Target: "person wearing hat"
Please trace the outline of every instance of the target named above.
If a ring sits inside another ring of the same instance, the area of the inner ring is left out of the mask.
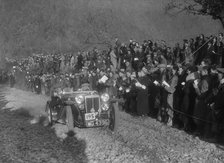
[[[211,82],[211,86],[210,86],[212,90],[217,89],[219,85],[219,81],[218,76],[217,66],[216,65],[212,65],[210,69],[210,75],[209,75],[211,79],[210,78]],[[213,94],[212,92],[210,96],[213,96]]]
[[[204,59],[204,55],[206,52],[205,53],[206,49],[206,46],[203,46],[206,41],[205,40],[204,35],[201,35],[197,37],[196,40],[195,45],[195,49],[199,49],[197,51],[197,53],[195,53],[195,63],[196,65],[202,63],[200,62]]]
[[[156,67],[151,69],[150,71],[150,75],[152,82],[153,83],[149,85],[150,89],[150,93],[149,98],[150,96],[150,103],[149,101],[150,107],[150,115],[155,118],[157,118],[158,121],[162,121],[162,117],[161,115],[162,109],[161,111],[162,106],[163,92],[163,87],[161,87],[161,84],[163,80],[166,80],[166,64],[160,64]]]
[[[127,73],[127,76],[129,80],[129,83],[126,88],[125,93],[126,98],[125,105],[124,105],[126,108],[126,112],[127,112],[133,115],[137,115],[137,103],[136,99],[137,95],[137,88],[135,84],[136,84],[137,80],[136,76],[136,72],[134,70],[131,74]]]
[[[49,97],[50,93],[51,83],[51,78],[50,73],[49,75],[48,73],[44,75],[44,85],[45,91],[45,95],[48,95]]]
[[[209,41],[207,45],[207,47],[205,55],[205,59],[209,60],[211,64],[215,64],[216,60],[216,55],[214,47],[212,43],[212,41]]]
[[[125,64],[126,70],[126,71],[131,72],[133,69],[131,63],[128,61],[127,60]]]
[[[192,131],[192,128],[193,120],[190,116],[193,116],[193,113],[195,105],[195,100],[197,95],[193,86],[194,80],[196,80],[196,76],[195,73],[197,72],[197,68],[193,66],[189,66],[186,71],[187,75],[185,81],[183,89],[184,93],[183,100],[181,107],[181,111],[187,115],[182,114],[182,118],[181,118],[183,121],[184,130],[188,132],[188,131]],[[189,116],[185,116],[188,115],[190,115]]]
[[[137,72],[139,71],[139,62],[140,64],[139,59],[140,61],[139,55],[139,51],[135,49],[132,53],[132,65],[133,69]]]
[[[144,66],[140,72],[139,70],[139,76],[138,74],[139,78],[138,81],[135,85],[137,89],[137,114],[140,116],[145,116],[149,114],[149,109],[150,111],[149,104],[149,88],[148,90],[149,83],[149,79],[147,75],[147,70]]]
[[[116,70],[117,66],[117,62],[118,60],[116,55],[115,54],[114,50],[110,49],[109,56],[109,57],[111,64],[111,68],[114,72]]]
[[[152,57],[149,53],[149,55],[146,55],[146,64],[149,66],[153,66],[153,62]]]
[[[128,50],[125,44],[123,42],[120,49],[119,62],[120,69],[121,68],[125,68],[126,67],[125,64],[126,60],[125,62],[125,57],[128,53]]]
[[[111,98],[115,98],[117,94],[116,83],[116,79],[117,81],[116,76],[112,71],[108,72],[107,75],[108,79],[105,84],[107,85],[106,91],[107,91]]]
[[[124,104],[123,107],[125,111],[125,112],[130,113],[131,113],[130,108],[131,108],[130,104],[131,100],[131,93],[133,88],[132,87],[133,83],[131,81],[131,74],[130,72],[126,72],[125,74],[125,78],[123,78],[122,87],[119,88],[119,91],[122,91],[122,96],[124,100]]]
[[[183,121],[181,115],[183,114],[179,114],[178,110],[179,111],[181,111],[182,103],[183,105],[184,91],[183,92],[184,88],[184,87],[186,83],[186,78],[187,74],[185,70],[185,66],[181,65],[182,64],[177,64],[178,68],[178,82],[174,93],[174,97],[173,104],[174,110],[177,110],[177,112],[174,111],[173,126],[173,127],[181,129],[182,127],[183,129]]]
[[[217,128],[214,134],[215,136],[216,141],[223,143],[224,141],[223,137],[224,135],[224,130],[223,126],[224,122],[224,68],[217,68],[218,77],[219,83],[218,89],[213,91],[213,96],[209,102],[209,105],[212,110],[213,114],[213,122],[217,124]]]
[[[128,78],[126,73],[122,73],[120,72],[118,77],[116,77],[116,74],[115,77],[117,78],[116,83],[116,86],[118,90],[117,93],[118,98],[123,99],[121,100],[125,100],[125,96],[126,90],[130,85],[130,83],[129,76]],[[125,110],[125,108],[127,112],[127,107],[124,107],[124,103],[123,103],[120,105],[119,106],[121,110]]]
[[[162,52],[160,50],[158,54],[159,63],[167,65],[168,62],[166,58]]]
[[[192,52],[192,50],[191,50],[188,42],[185,42],[184,46],[184,50],[183,54],[184,52],[185,63],[187,64],[188,63],[192,65],[193,65],[194,59]]]
[[[11,88],[14,87],[14,86],[16,82],[15,72],[12,70],[9,75],[9,83]]]
[[[81,77],[81,85],[84,84],[89,83],[89,77],[88,73],[87,68],[83,67],[83,69]]]
[[[84,65],[84,58],[82,54],[80,53],[82,52],[78,52],[77,61],[76,69],[77,68],[79,70],[81,70]]]
[[[207,103],[207,98],[212,90],[211,89],[211,81],[209,75],[209,67],[207,66],[205,66],[201,68],[200,73],[201,76],[199,80],[195,80],[193,84],[194,87],[197,95],[196,98],[195,106],[194,110],[194,114],[193,114],[195,118],[194,117],[194,121],[196,125],[196,133],[202,136],[205,136],[206,123],[204,122],[207,119],[207,116],[209,112],[208,110]],[[203,121],[201,120],[205,120]]]
[[[172,126],[173,124],[173,112],[174,106],[173,108],[173,103],[174,99],[173,101],[174,92],[175,92],[178,81],[178,66],[173,66],[172,71],[172,76],[170,80],[169,79],[168,83],[164,81],[163,84],[165,91],[169,92],[168,93],[167,98],[167,109],[168,109],[167,113],[169,117],[167,123],[168,126]]]
[[[89,78],[90,86],[91,90],[96,90],[97,88],[97,86],[96,85],[98,80],[99,80],[97,76],[95,71],[93,71],[89,74]]]
[[[168,64],[173,64],[174,60],[174,54],[172,50],[171,51],[171,47],[167,47],[166,52],[165,58],[166,58]]]
[[[220,63],[221,67],[224,67],[224,34],[223,33],[219,33],[218,40],[218,44],[217,42],[218,48],[218,53],[220,57],[219,56],[220,60]]]

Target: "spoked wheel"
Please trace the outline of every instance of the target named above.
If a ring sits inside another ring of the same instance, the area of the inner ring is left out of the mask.
[[[47,102],[46,107],[46,111],[47,113],[49,126],[52,126],[53,124],[53,118],[52,113],[52,109],[49,104],[49,102]]]
[[[74,121],[72,111],[71,106],[67,105],[69,106],[65,106],[66,108],[66,123],[68,127],[68,131],[72,131],[74,127]]]
[[[110,114],[110,118],[109,129],[112,131],[117,131],[118,127],[118,122],[119,118],[117,117],[119,117],[118,110],[118,104],[117,103],[113,103],[111,107]]]

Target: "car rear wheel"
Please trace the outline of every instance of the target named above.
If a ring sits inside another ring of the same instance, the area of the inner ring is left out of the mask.
[[[118,127],[119,114],[118,113],[118,104],[117,103],[113,103],[110,110],[110,118],[109,129],[112,131],[117,131]]]

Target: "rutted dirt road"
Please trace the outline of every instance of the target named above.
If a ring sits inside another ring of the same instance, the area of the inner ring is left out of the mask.
[[[182,131],[170,128],[150,118],[144,118],[134,117],[120,111],[120,126],[117,133],[112,133],[105,128],[83,129],[74,128],[75,134],[73,137],[66,137],[67,127],[62,125],[57,124],[52,128],[44,126],[45,120],[44,106],[47,99],[46,97],[15,89],[5,88],[1,90],[1,107],[6,109],[0,111],[0,157],[0,161],[5,162],[81,162],[223,162],[224,151],[219,148],[214,144],[204,142],[187,134]],[[37,118],[39,123],[31,124],[29,122],[34,122]],[[16,111],[11,111],[5,108],[10,108]],[[34,121],[32,117],[36,117]]]

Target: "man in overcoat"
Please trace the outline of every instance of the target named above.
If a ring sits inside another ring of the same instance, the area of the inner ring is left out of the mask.
[[[149,93],[149,89],[148,91],[149,85],[149,77],[147,76],[147,72],[146,68],[144,68],[140,71],[139,72],[139,79],[137,83],[135,84],[137,89],[137,114],[140,116],[145,116],[149,114],[149,98],[148,100]]]

